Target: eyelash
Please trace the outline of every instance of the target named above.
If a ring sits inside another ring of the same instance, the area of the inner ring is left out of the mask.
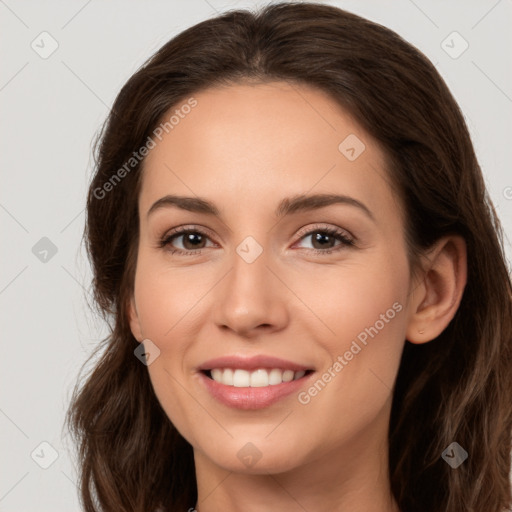
[[[319,226],[311,229],[300,236],[299,241],[306,237],[316,233],[326,234],[335,238],[341,241],[341,244],[332,248],[324,250],[320,249],[308,249],[308,251],[312,251],[314,254],[325,255],[333,253],[355,245],[354,240],[348,236],[345,232],[337,228]],[[173,248],[172,249],[168,248],[174,239],[180,236],[193,233],[199,234],[207,238],[209,238],[208,234],[200,229],[187,227],[177,228],[177,229],[163,237],[159,242],[159,248],[165,248],[172,254],[177,254],[183,256],[191,256],[201,254],[202,249],[196,250],[185,250]]]

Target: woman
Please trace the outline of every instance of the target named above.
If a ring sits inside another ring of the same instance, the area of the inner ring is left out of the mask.
[[[114,321],[101,358],[74,397],[68,420],[80,446],[82,497],[85,510],[147,511],[154,510],[347,510],[420,512],[501,511],[512,503],[510,490],[512,321],[511,285],[502,248],[500,225],[487,194],[463,116],[433,65],[419,52],[388,29],[331,6],[303,3],[272,4],[259,12],[233,11],[189,28],[167,43],[127,82],[117,98],[99,141],[96,171],[89,190],[85,236],[93,267],[96,299],[103,313]]]

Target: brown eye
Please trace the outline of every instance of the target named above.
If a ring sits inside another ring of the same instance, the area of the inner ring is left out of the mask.
[[[327,227],[322,227],[311,230],[303,235],[300,240],[311,239],[312,250],[319,254],[324,253],[328,254],[334,251],[340,250],[354,245],[354,240],[345,232],[339,229]]]
[[[166,235],[161,241],[159,246],[167,248],[173,253],[180,253],[188,255],[191,254],[199,254],[201,249],[207,248],[206,244],[209,238],[205,233],[197,229],[179,229],[170,234]]]

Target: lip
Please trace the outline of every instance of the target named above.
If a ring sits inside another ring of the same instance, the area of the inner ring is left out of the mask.
[[[227,356],[208,360],[198,368],[198,374],[201,382],[212,397],[228,407],[245,410],[254,410],[266,408],[280,400],[300,390],[315,372],[311,366],[307,366],[271,356],[258,355],[249,357],[233,356]],[[249,371],[253,371],[261,368],[266,369],[278,368],[283,370],[304,371],[310,370],[306,375],[299,379],[265,387],[237,387],[225,385],[215,381],[207,376],[205,372],[214,368],[224,368],[241,369]]]
[[[268,369],[277,368],[285,370],[301,371],[312,370],[312,367],[299,364],[272,356],[260,355],[247,357],[241,356],[226,356],[213,359],[206,361],[197,368],[201,371],[205,371],[217,368],[224,368],[241,369],[249,371],[252,371],[263,368]]]
[[[266,387],[237,387],[225,385],[217,382],[207,376],[206,374],[199,372],[199,377],[201,381],[211,395],[220,402],[229,407],[246,410],[252,410],[265,408],[270,406],[280,400],[299,390],[314,373],[307,374],[300,379],[275,385],[271,385]]]

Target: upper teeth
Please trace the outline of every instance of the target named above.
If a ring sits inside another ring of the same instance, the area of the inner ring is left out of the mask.
[[[304,370],[299,371],[275,369],[268,370],[264,369],[258,369],[251,372],[241,369],[220,369],[216,368],[211,370],[212,379],[222,384],[237,387],[265,387],[271,385],[275,385],[301,378],[306,374]]]

